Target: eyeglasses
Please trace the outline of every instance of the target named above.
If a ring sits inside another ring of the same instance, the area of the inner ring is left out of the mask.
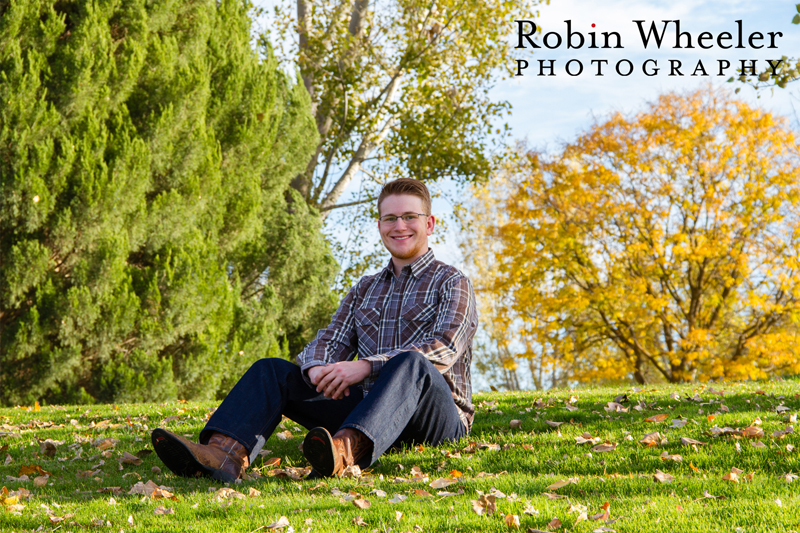
[[[395,215],[385,215],[379,218],[380,222],[386,225],[393,225],[397,223],[398,219],[402,219],[406,224],[414,223],[419,217],[424,216],[426,217],[430,215],[419,213],[407,213],[399,216]]]

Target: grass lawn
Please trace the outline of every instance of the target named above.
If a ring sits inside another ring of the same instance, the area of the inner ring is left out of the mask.
[[[210,480],[180,478],[171,474],[151,451],[150,430],[159,426],[196,438],[214,404],[174,402],[159,404],[19,407],[0,410],[0,485],[5,485],[0,501],[0,532],[101,530],[116,532],[180,531],[303,532],[330,531],[395,532],[437,531],[712,532],[800,531],[800,466],[800,435],[792,431],[800,405],[800,380],[724,384],[586,389],[475,395],[476,421],[470,438],[436,448],[425,446],[388,453],[362,477],[306,481],[291,479],[307,465],[298,447],[306,431],[287,419],[266,444],[264,456],[256,461],[253,479],[228,486]]]

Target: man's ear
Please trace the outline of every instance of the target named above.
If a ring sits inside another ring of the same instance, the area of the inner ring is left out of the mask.
[[[426,232],[428,236],[432,235],[433,232],[435,227],[435,216],[431,215],[427,217],[426,224]]]

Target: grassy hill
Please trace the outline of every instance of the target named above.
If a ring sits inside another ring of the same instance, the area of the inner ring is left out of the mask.
[[[698,532],[800,531],[800,518],[800,438],[794,430],[800,404],[800,380],[675,386],[658,386],[480,394],[474,398],[478,411],[470,438],[438,448],[424,446],[391,452],[360,477],[296,482],[307,465],[298,447],[306,431],[288,419],[269,440],[248,481],[228,486],[205,479],[183,479],[171,474],[151,451],[149,431],[160,426],[196,438],[214,404],[174,402],[163,404],[19,407],[0,410],[1,531],[107,531],[120,532],[319,531],[406,532],[451,531]]]

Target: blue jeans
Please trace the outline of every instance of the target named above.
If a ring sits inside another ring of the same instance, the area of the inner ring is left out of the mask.
[[[338,400],[327,398],[305,383],[298,366],[286,360],[274,358],[260,360],[254,363],[234,387],[210,419],[200,435],[199,443],[206,444],[212,432],[220,432],[236,439],[250,451],[257,445],[259,435],[268,440],[284,415],[308,429],[321,426],[333,434],[340,429],[348,427],[358,429],[373,442],[373,452],[362,460],[360,466],[365,467],[373,463],[389,448],[404,443],[426,443],[437,445],[445,441],[456,440],[467,434],[447,383],[434,365],[418,352],[408,351],[394,356],[382,368],[380,374],[368,394],[364,394],[360,386],[350,386],[350,395]]]

